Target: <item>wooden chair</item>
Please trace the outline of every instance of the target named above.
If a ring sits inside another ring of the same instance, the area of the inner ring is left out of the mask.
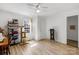
[[[1,46],[1,50],[2,52],[1,51],[2,55],[9,55],[10,53],[10,41],[7,37],[6,39],[8,40],[8,44],[5,44]]]
[[[10,45],[11,41],[8,37],[8,45],[6,49],[7,53],[10,54]]]
[[[9,49],[10,45],[10,40],[8,36],[8,35],[5,30],[3,30],[0,26],[0,32],[3,33],[4,38],[5,36],[4,42],[0,43],[0,50],[1,54],[10,54],[10,47]]]

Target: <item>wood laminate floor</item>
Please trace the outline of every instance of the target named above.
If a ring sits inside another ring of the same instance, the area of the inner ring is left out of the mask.
[[[78,41],[74,41],[74,40],[67,39],[67,44],[73,46],[74,47],[78,47]]]
[[[18,45],[20,44],[13,46],[11,46],[10,49],[11,55],[75,55],[79,54],[79,48],[77,48],[63,44],[52,41],[48,40],[42,40],[40,41],[30,41],[29,44],[23,45]]]

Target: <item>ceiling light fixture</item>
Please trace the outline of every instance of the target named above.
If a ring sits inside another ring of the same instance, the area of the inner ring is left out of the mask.
[[[44,4],[40,3],[28,3],[27,5],[34,8],[35,13],[37,13],[41,12],[44,7],[44,9],[49,7],[43,6],[42,5]]]
[[[38,9],[35,11],[38,13],[41,11]]]

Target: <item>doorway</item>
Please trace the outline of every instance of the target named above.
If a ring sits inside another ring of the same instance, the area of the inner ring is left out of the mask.
[[[32,19],[29,17],[28,17],[24,19],[24,30],[26,33],[26,38],[29,42],[31,40],[32,32]]]
[[[78,16],[77,15],[73,16],[67,17],[67,44],[74,47],[78,47]]]

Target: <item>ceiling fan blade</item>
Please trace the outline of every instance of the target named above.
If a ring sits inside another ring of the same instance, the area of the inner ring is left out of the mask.
[[[31,7],[35,6],[31,3],[27,3],[28,6],[33,6]]]
[[[44,8],[49,8],[47,7],[43,6],[45,7],[41,7]]]
[[[30,8],[32,8],[36,10],[41,9],[45,9],[49,7],[44,6],[43,7],[41,3],[27,3],[27,6]]]

